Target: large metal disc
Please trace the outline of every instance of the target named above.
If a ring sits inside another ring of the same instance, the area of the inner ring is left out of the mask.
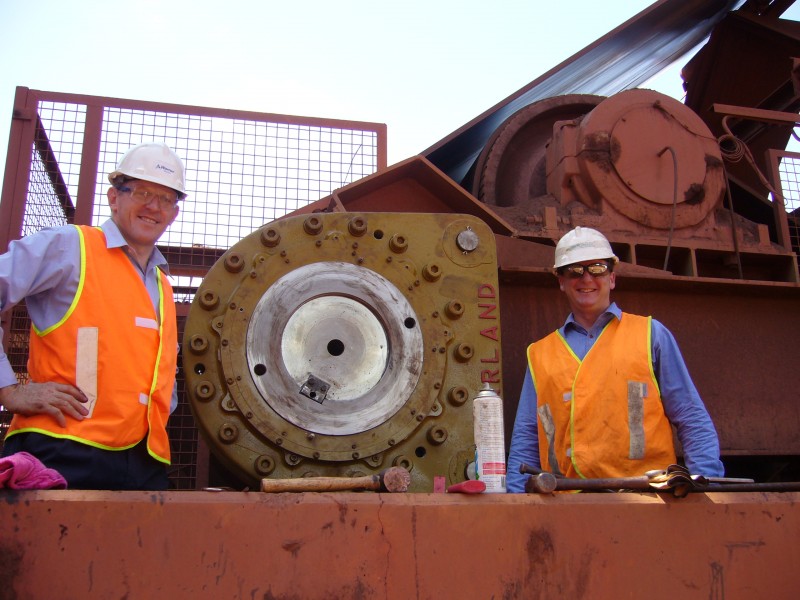
[[[287,421],[310,432],[334,435],[347,435],[362,432],[388,421],[405,403],[419,380],[422,363],[423,339],[414,310],[401,292],[389,281],[374,271],[343,262],[320,262],[300,267],[278,279],[259,300],[247,332],[247,359],[254,382],[264,400]]]

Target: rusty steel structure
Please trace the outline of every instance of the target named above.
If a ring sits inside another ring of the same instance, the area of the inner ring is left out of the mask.
[[[55,573],[64,596],[166,595],[331,598],[429,598],[462,595],[509,598],[683,596],[710,598],[793,597],[800,518],[799,492],[702,492],[681,498],[661,493],[480,495],[437,494],[436,477],[450,484],[470,478],[473,447],[470,401],[485,382],[502,395],[507,445],[526,366],[525,346],[560,326],[569,310],[552,273],[554,244],[575,225],[601,228],[620,258],[614,299],[627,311],[654,315],[673,332],[717,428],[727,475],[774,483],[800,481],[800,396],[790,371],[800,346],[800,155],[786,150],[800,112],[800,24],[779,18],[792,1],[662,0],[415,157],[387,167],[378,126],[375,160],[350,180],[227,234],[187,246],[167,238],[163,249],[187,279],[178,287],[182,343],[180,418],[191,419],[196,460],[190,486],[173,473],[173,490],[161,494],[64,491],[0,492],[0,541],[10,597],[41,597]],[[411,493],[258,493],[258,479],[376,475],[390,465],[411,471]],[[20,144],[43,164],[42,178],[55,195],[58,218],[75,223],[101,191],[96,176],[80,172],[79,202],[70,209],[71,183],[58,156],[39,133]],[[703,39],[707,42],[683,69],[687,97],[681,102],[638,86]],[[33,214],[8,198],[24,198],[36,178],[9,158],[19,176],[5,185],[0,214]],[[191,155],[193,174],[209,182],[217,180],[201,153]],[[4,320],[8,346],[24,347],[24,329]],[[22,128],[42,129],[29,117]]]

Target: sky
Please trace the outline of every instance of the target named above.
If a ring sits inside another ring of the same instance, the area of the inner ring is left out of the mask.
[[[394,3],[371,0],[308,0],[300,2],[257,0],[0,0],[0,165],[5,165],[15,88],[21,86],[41,90],[239,110],[386,123],[388,134],[388,161],[390,165],[421,152],[652,4],[649,0],[566,0],[558,3],[539,0],[415,0]],[[645,86],[681,98],[680,61]],[[784,17],[800,20],[800,6],[792,9]]]

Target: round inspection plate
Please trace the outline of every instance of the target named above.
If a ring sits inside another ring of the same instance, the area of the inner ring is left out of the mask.
[[[348,435],[361,433],[388,421],[407,401],[416,386],[422,370],[423,337],[416,314],[406,298],[389,280],[369,269],[342,262],[321,262],[307,265],[291,271],[272,284],[259,300],[247,329],[246,353],[249,372],[262,399],[285,420],[309,432],[333,435]]]
[[[298,382],[307,381],[310,372],[317,375],[320,381],[330,384],[324,391],[325,401],[334,401],[361,396],[376,386],[385,371],[388,355],[388,338],[381,323],[372,311],[357,300],[348,297],[335,295],[315,298],[300,306],[289,319],[282,335],[281,354],[285,366],[291,377]],[[313,390],[309,392],[314,400],[318,394]]]

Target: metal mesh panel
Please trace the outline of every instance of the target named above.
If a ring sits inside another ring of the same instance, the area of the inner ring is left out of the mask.
[[[4,322],[4,340],[7,345],[6,353],[19,383],[26,383],[28,379],[27,364],[29,331],[30,333],[30,319],[25,306],[22,302],[9,311],[8,323]],[[0,409],[0,439],[4,437],[11,419],[11,414]]]
[[[95,182],[90,224],[98,225],[111,216],[106,197],[107,176],[130,147],[145,141],[164,141],[184,160],[188,195],[175,222],[160,240],[159,247],[168,254],[171,264],[207,268],[222,252],[264,224],[378,170],[379,145],[386,146],[377,129],[367,124],[246,113],[254,118],[229,117],[230,111],[201,110],[185,112],[131,108],[145,103],[113,101],[102,107],[102,124],[95,140],[90,133],[91,107],[80,103],[51,100],[43,92],[36,109],[38,114],[21,235],[28,235],[44,227],[76,222],[75,211],[81,169],[91,169]],[[179,405],[167,425],[172,448],[171,489],[192,489],[198,485],[198,435],[183,386],[183,372],[178,372]],[[10,322],[3,325],[10,359],[20,382],[27,378],[26,364],[30,323],[23,305],[14,308]],[[180,314],[185,314],[203,277],[179,273],[171,278]],[[96,142],[99,152],[97,164],[82,164],[83,150]],[[4,436],[11,416],[0,407],[0,440]],[[179,332],[184,320],[179,317]]]
[[[789,234],[792,246],[796,253],[800,253],[800,153],[782,153],[779,167],[781,191],[784,197],[784,202],[788,215]]]
[[[182,203],[180,216],[161,239],[160,244],[176,247],[226,249],[262,225],[329,194],[336,189],[374,172],[377,168],[377,136],[375,132],[221,118],[109,109],[105,112],[103,145],[100,172],[111,172],[125,149],[140,142],[153,139],[164,140],[185,160],[188,198]],[[97,224],[111,214],[103,200],[108,183],[100,180],[98,184],[94,219]]]

